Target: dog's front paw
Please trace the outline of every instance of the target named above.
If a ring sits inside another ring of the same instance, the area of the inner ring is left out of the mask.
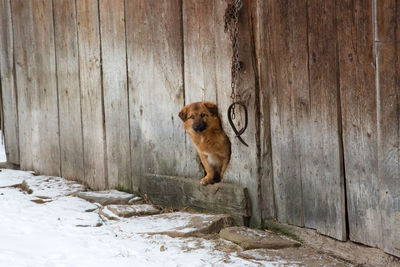
[[[214,182],[213,178],[207,177],[203,177],[205,178],[202,178],[200,182],[202,185],[213,184]]]

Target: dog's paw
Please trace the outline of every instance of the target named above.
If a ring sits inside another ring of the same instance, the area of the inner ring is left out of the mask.
[[[202,185],[213,184],[214,182],[214,181],[211,177],[211,180],[209,177],[206,177],[202,178],[200,182]]]

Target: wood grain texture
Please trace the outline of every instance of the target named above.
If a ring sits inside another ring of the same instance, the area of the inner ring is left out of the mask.
[[[126,20],[129,90],[129,97],[131,136],[131,141],[133,189],[138,191],[143,172],[168,175],[183,175],[187,170],[185,166],[185,134],[178,113],[184,105],[183,76],[182,40],[180,6],[178,0],[166,1],[153,1],[135,0],[126,2]]]
[[[268,42],[267,35],[267,24],[268,22],[267,5],[266,1],[259,1],[251,0],[251,17],[255,44],[256,62],[252,64],[257,64],[259,89],[259,109],[260,123],[259,127],[260,143],[258,144],[260,151],[260,194],[260,200],[261,218],[264,220],[275,218],[276,216],[273,181],[272,151],[271,140],[270,102],[270,88],[268,85],[268,72],[267,49]]]
[[[30,97],[31,93],[34,97],[37,93],[36,82],[33,78],[35,74],[34,70],[29,68],[30,62],[34,62],[34,46],[25,46],[24,43],[33,43],[34,38],[33,34],[32,23],[31,1],[12,1],[13,33],[14,40],[15,70],[16,81],[18,100],[18,119],[19,131],[20,157],[20,161],[21,169],[32,170],[34,169],[33,160],[33,143],[38,140],[37,135],[37,129],[31,126],[35,123],[33,123],[34,113],[33,111],[34,107],[33,103],[35,100]],[[22,110],[19,109],[21,106]]]
[[[321,233],[342,240],[346,240],[346,235],[344,183],[341,148],[341,137],[340,133],[341,127],[337,64],[336,29],[335,7],[333,1],[311,1],[308,5],[308,36],[309,96],[310,107],[309,114],[309,125],[306,133],[308,136],[307,143],[302,154],[304,163],[302,177],[303,200],[304,210],[304,223],[306,227],[314,228]]]
[[[399,83],[400,79],[399,60],[400,50],[399,37],[399,2],[394,1],[377,1],[377,39],[376,37],[378,87],[377,101],[378,123],[378,166],[379,188],[379,204],[378,208],[381,214],[382,228],[380,232],[382,236],[382,248],[386,252],[400,257],[400,213],[400,134],[400,98]]]
[[[380,230],[382,237],[382,248],[387,252],[400,257],[400,241],[398,237],[400,234],[400,179],[400,152],[399,148],[400,138],[399,128],[400,122],[400,95],[398,85],[400,75],[399,66],[399,58],[400,46],[398,43],[378,45],[379,87],[378,110],[379,114],[378,129],[378,155],[379,199],[379,204],[376,208],[381,212],[382,229]]]
[[[99,189],[108,187],[106,158],[104,125],[103,100],[101,73],[101,63],[100,40],[98,4],[98,0],[77,0],[78,41],[80,76],[81,98],[84,156],[85,182],[94,188]]]
[[[100,0],[100,17],[102,64],[103,82],[104,97],[105,127],[107,147],[108,182],[111,189],[117,186],[131,190],[131,169],[129,113],[128,106],[128,97],[126,61],[125,19],[124,0]]]
[[[1,0],[0,3],[0,75],[2,94],[2,106],[4,114],[4,123],[3,121],[4,129],[2,129],[4,134],[5,146],[7,161],[14,164],[19,164],[20,161],[19,156],[18,123],[17,97],[14,62],[14,44],[11,8],[11,4],[10,0]]]
[[[308,72],[307,30],[306,6],[304,1],[268,1],[267,7],[269,16],[267,31],[267,39],[271,40],[268,44],[268,76],[270,92],[271,136],[273,164],[275,200],[277,211],[277,217],[279,221],[304,227],[304,219],[302,191],[302,175],[304,171],[302,163],[305,145],[309,142],[306,130],[307,125],[307,115],[309,111]]]
[[[19,136],[20,142],[21,168],[51,175],[60,175],[60,160],[58,114],[58,107],[55,58],[54,37],[52,5],[50,1],[12,1],[12,6],[14,21],[14,28],[17,84],[18,94],[18,113],[20,132]]]
[[[372,1],[358,1],[340,1],[336,3],[336,10],[338,25],[338,39],[340,79],[341,101],[343,128],[344,157],[345,163],[347,197],[350,238],[351,240],[372,246],[381,246],[382,242],[381,223],[381,213],[379,207],[379,189],[377,147],[377,114],[375,76],[375,61],[373,47],[374,36],[372,31],[373,27],[371,18],[373,17]]]
[[[224,24],[223,17],[226,7],[226,1],[203,1],[183,0],[183,6],[185,60],[185,99],[187,103],[205,100],[216,101],[218,106],[223,128],[231,141],[232,145],[231,159],[225,175],[224,181],[240,185],[249,189],[252,205],[252,212],[251,225],[259,225],[261,220],[260,203],[260,198],[257,160],[255,107],[256,103],[255,85],[249,29],[248,6],[246,1],[240,13],[240,53],[240,59],[244,64],[244,69],[241,74],[241,83],[239,87],[239,92],[247,105],[249,114],[249,125],[243,137],[249,145],[249,149],[242,145],[235,137],[228,123],[226,112],[231,102],[231,84],[231,60],[232,54],[231,45],[228,34],[224,33]],[[238,108],[235,122],[239,123],[239,127],[244,124],[243,112]],[[195,151],[188,151],[188,159],[190,154],[197,156]]]
[[[375,29],[376,27],[375,41],[391,43],[400,41],[400,33],[399,29],[400,19],[400,9],[399,11],[400,3],[396,0],[388,0],[382,1],[376,0],[376,16],[376,22]]]
[[[217,55],[215,36],[216,25],[215,24],[216,1],[212,0],[201,1],[189,0],[182,0],[182,15],[184,62],[185,100],[185,104],[201,101],[209,101],[217,104],[216,64],[215,60]],[[186,176],[194,178],[202,178],[204,175],[204,170],[202,166],[196,150],[188,135],[186,138],[186,153],[185,163],[187,171]]]
[[[248,190],[240,185],[230,184],[223,183],[205,186],[202,185],[195,180],[189,178],[173,176],[146,174],[142,182],[141,193],[146,194],[154,204],[176,209],[190,208],[196,211],[205,212],[211,212],[221,214],[228,214],[232,216],[239,225],[248,224],[251,213],[251,208]]]
[[[57,67],[57,78],[59,97],[60,142],[61,158],[61,173],[62,177],[79,181],[84,182],[84,164],[81,107],[81,94],[79,80],[79,65],[77,35],[76,12],[75,0],[67,0],[65,1],[53,1],[55,30],[56,59]]]

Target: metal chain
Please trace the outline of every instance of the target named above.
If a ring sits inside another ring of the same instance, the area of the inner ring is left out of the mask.
[[[239,27],[239,11],[243,6],[242,0],[229,0],[228,5],[224,15],[224,20],[225,24],[224,27],[225,33],[229,32],[229,37],[232,43],[231,82],[231,95],[232,103],[228,109],[228,120],[236,136],[240,142],[246,146],[249,145],[243,140],[241,136],[245,131],[247,127],[248,123],[248,114],[247,109],[245,103],[241,101],[241,97],[237,90],[240,80],[241,63],[239,60]],[[236,104],[243,108],[245,122],[243,127],[239,131],[233,122],[235,118],[235,110]]]
[[[228,6],[225,12],[224,19],[225,24],[224,29],[225,33],[229,32],[229,37],[232,43],[232,51],[231,74],[231,95],[232,103],[239,101],[241,96],[237,91],[239,80],[239,73],[241,68],[241,64],[239,60],[239,40],[238,36],[239,32],[238,25],[239,11],[243,4],[241,0],[229,0]],[[233,105],[231,112],[232,119],[235,119],[235,109]]]

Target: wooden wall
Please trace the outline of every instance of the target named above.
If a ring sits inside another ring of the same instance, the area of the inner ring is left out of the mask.
[[[323,234],[342,240],[350,239],[367,245],[381,247],[387,252],[399,256],[400,242],[400,149],[399,29],[399,0],[382,1],[246,0],[240,12],[240,60],[244,63],[240,92],[249,108],[249,126],[243,137],[249,144],[249,148],[243,146],[236,140],[227,122],[226,111],[230,103],[230,43],[224,31],[223,16],[227,2],[220,0],[174,0],[168,1],[140,0],[0,0],[0,72],[7,158],[24,169],[81,181],[96,189],[109,188],[139,191],[144,174],[180,176],[198,179],[204,174],[190,139],[184,133],[178,113],[185,104],[205,100],[218,103],[224,127],[232,143],[232,158],[226,174],[226,182],[241,184],[249,189],[252,205],[251,225],[260,225],[263,220],[275,218],[282,222],[315,229]],[[244,123],[239,115],[238,124]]]

